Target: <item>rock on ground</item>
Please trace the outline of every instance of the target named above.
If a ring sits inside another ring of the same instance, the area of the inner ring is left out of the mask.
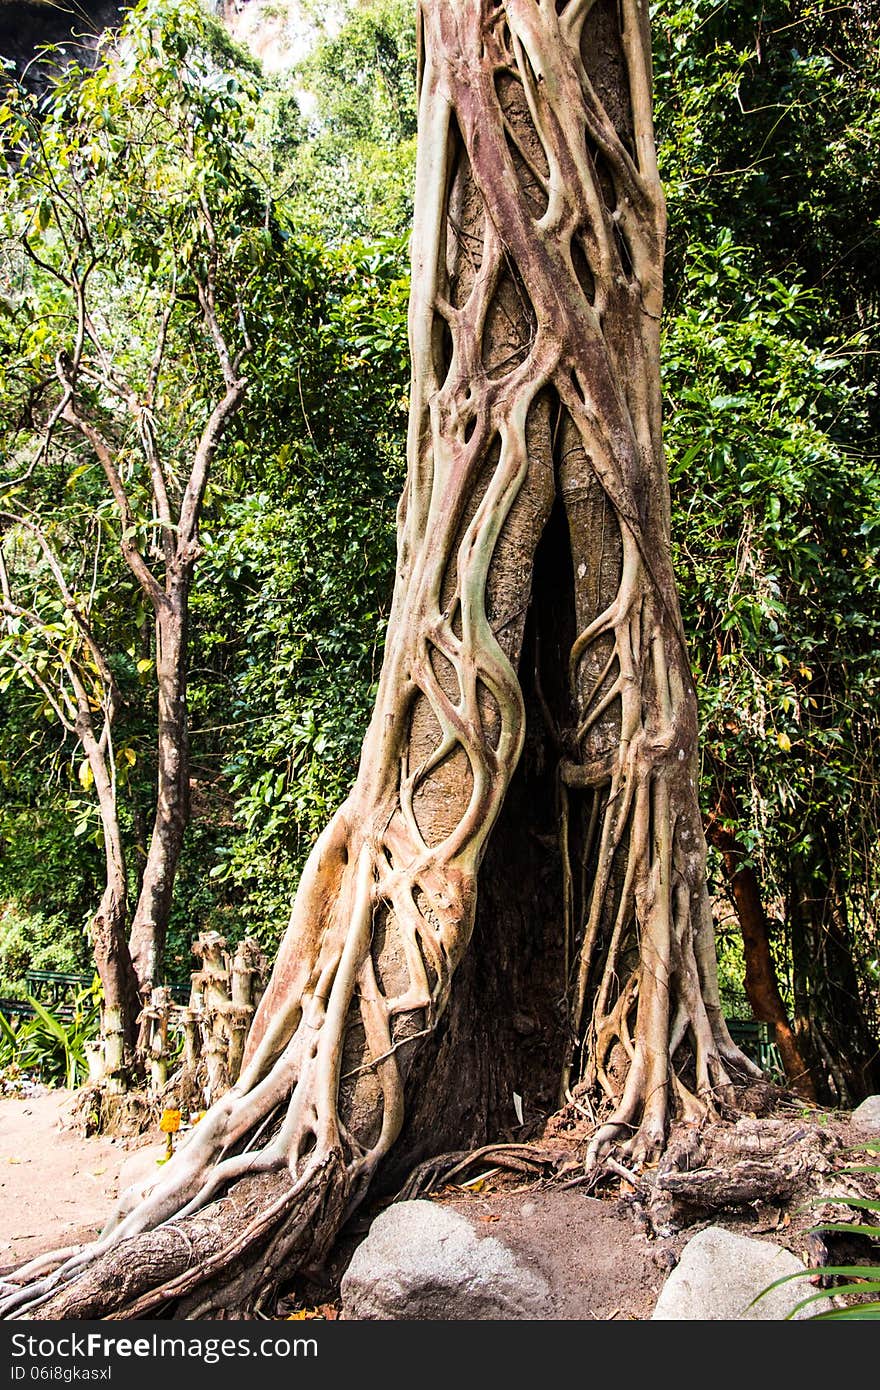
[[[807,1279],[793,1280],[777,1288],[753,1305],[752,1300],[773,1282],[786,1275],[804,1271],[805,1267],[795,1255],[777,1244],[738,1235],[716,1225],[699,1232],[684,1247],[677,1266],[664,1283],[652,1317],[656,1320],[783,1320],[798,1303],[816,1291]],[[802,1319],[830,1306],[827,1300],[817,1300],[793,1316]]]
[[[870,1095],[852,1113],[852,1124],[870,1132],[880,1134],[880,1095]]]
[[[357,1249],[341,1284],[342,1317],[351,1320],[480,1320],[501,1319],[536,1320],[555,1316],[550,1288],[542,1275],[522,1265],[507,1247],[492,1236],[479,1237],[465,1217],[436,1203],[422,1200],[393,1204],[374,1221],[366,1239]]]

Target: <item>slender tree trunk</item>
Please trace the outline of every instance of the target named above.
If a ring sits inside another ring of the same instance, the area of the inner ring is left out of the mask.
[[[158,690],[157,788],[156,811],[137,904],[133,915],[129,946],[142,993],[161,980],[166,940],[176,873],[189,819],[189,737],[187,703],[188,628],[188,605],[191,574],[186,570],[169,588],[168,599],[159,605],[156,618],[156,662]]]
[[[95,737],[89,720],[79,719],[77,730],[94,779],[103,830],[105,865],[105,886],[91,929],[95,965],[102,985],[101,1035],[105,1083],[112,1088],[126,1089],[128,1068],[134,1063],[139,1001],[138,986],[126,938],[128,919],[127,881],[123,846],[117,811],[116,795],[106,757]]]
[[[709,839],[721,854],[742,934],[745,964],[745,988],[755,1019],[772,1025],[785,1072],[794,1092],[814,1102],[817,1098],[810,1071],[786,1012],[771,952],[769,930],[758,879],[753,867],[747,863],[747,853],[736,837],[713,818],[709,828]],[[731,807],[725,806],[724,815]]]
[[[481,1118],[463,1113],[462,1078],[474,1108],[489,1111],[511,1063],[490,1061],[481,1077],[456,1069],[484,1005],[524,995],[533,1014],[543,1007],[554,971],[537,971],[530,995],[505,956],[504,923],[541,958],[529,895],[559,912],[542,937],[555,945],[567,1009],[550,1023],[547,1065],[567,1082],[581,1072],[604,1109],[589,1160],[620,1139],[636,1164],[662,1149],[671,1113],[695,1119],[734,1099],[731,1070],[757,1073],[731,1042],[720,1010],[696,781],[696,710],[670,562],[668,493],[661,445],[658,353],[664,214],[654,155],[646,11],[635,1],[423,0],[417,181],[410,328],[413,367],[408,479],[400,511],[396,586],[380,684],[355,786],[309,855],[271,982],[258,1010],[238,1084],[210,1110],[142,1202],[124,1200],[99,1242],[24,1289],[3,1304],[8,1316],[42,1298],[42,1317],[250,1312],[301,1262],[318,1259],[382,1167],[429,1145],[424,1117],[455,1111],[468,1132]],[[540,557],[542,534],[552,537],[554,553]]]

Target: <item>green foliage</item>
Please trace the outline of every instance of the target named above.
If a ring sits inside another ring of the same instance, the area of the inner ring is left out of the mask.
[[[401,243],[393,240],[380,246],[332,253],[314,248],[305,285],[310,313],[298,316],[295,347],[280,345],[261,375],[259,490],[245,494],[230,508],[230,529],[212,538],[193,604],[203,630],[216,631],[216,616],[234,606],[240,615],[229,689],[232,698],[223,763],[224,793],[232,798],[229,827],[221,836],[211,879],[237,903],[237,926],[274,945],[284,924],[295,877],[309,847],[352,783],[377,678],[394,565],[394,501],[401,485],[406,406],[406,284]]]
[[[13,706],[15,723],[0,734],[0,768],[10,780],[42,785],[42,796],[26,798],[14,830],[13,859],[45,809],[50,778],[83,846],[72,855],[84,865],[102,841],[90,768],[78,744],[76,684],[81,684],[98,727],[112,701],[114,789],[128,841],[132,896],[155,791],[155,656],[150,608],[121,554],[134,546],[162,583],[167,555],[156,513],[150,449],[162,459],[171,500],[179,504],[201,431],[223,387],[217,338],[208,334],[203,300],[208,293],[228,350],[249,354],[255,376],[287,348],[277,375],[289,396],[303,369],[282,328],[289,313],[299,318],[307,290],[319,300],[322,286],[299,269],[314,262],[312,250],[297,254],[261,167],[258,134],[260,90],[253,69],[196,3],[164,4],[144,0],[128,17],[120,46],[94,73],[67,67],[43,96],[12,88],[0,113],[0,148],[10,177],[0,230],[4,280],[13,290],[0,330],[0,449],[10,483],[0,489],[4,565],[19,613],[8,608],[0,641],[0,700]],[[276,446],[245,424],[239,431],[240,453],[221,456],[205,496],[207,550],[227,504],[247,490],[244,463],[251,450]],[[57,418],[65,397],[54,364],[67,361],[76,375],[78,406],[108,442],[127,498],[123,505],[92,450]],[[192,690],[193,713],[212,719],[216,703],[210,664]],[[46,899],[68,846],[56,846],[42,874]],[[37,869],[19,878],[15,896],[42,899]],[[95,645],[105,654],[115,694],[94,653]]]
[[[411,223],[414,187],[417,110],[415,58],[416,7],[407,0],[369,0],[351,7],[337,35],[322,38],[296,75],[297,84],[307,93],[308,129],[292,163],[295,186],[293,205],[299,222],[321,236],[334,241],[355,237],[405,233]]]
[[[213,271],[218,312],[230,342],[247,338],[248,402],[227,433],[205,500],[191,607],[190,709],[194,825],[184,852],[171,927],[168,970],[173,979],[187,974],[191,936],[204,927],[278,940],[295,878],[309,843],[353,779],[379,661],[393,567],[393,510],[401,481],[407,381],[405,246],[395,237],[333,251],[302,231],[295,198],[278,195],[291,145],[281,125],[291,114],[283,93],[264,89],[195,6],[143,3],[127,19],[123,58],[86,75],[69,69],[41,102],[21,92],[10,99],[5,141],[18,162],[7,212],[6,259],[18,299],[8,331],[7,415],[0,422],[0,443],[20,474],[37,452],[37,467],[9,495],[25,518],[38,518],[106,655],[121,697],[114,719],[116,790],[127,844],[132,897],[153,802],[155,662],[148,607],[119,555],[124,542],[135,542],[161,580],[163,560],[145,457],[127,412],[126,392],[146,393],[164,319],[165,344],[149,428],[176,485],[185,478],[194,439],[217,390],[217,360],[198,314],[199,285]],[[90,862],[102,839],[89,772],[73,734],[59,737],[51,699],[74,656],[97,711],[106,697],[32,535],[21,527],[4,541],[11,573],[43,622],[38,635],[9,625],[0,658],[0,685],[16,693],[17,727],[8,731],[9,766],[42,791],[28,800],[13,831],[22,852],[37,817],[45,815],[50,777],[80,844],[71,848],[75,864]],[[80,272],[67,256],[71,244],[98,256],[87,281],[92,316],[114,342],[112,378],[88,333],[85,350],[97,383],[86,404],[117,451],[134,516],[126,523],[93,457],[60,426],[43,458],[38,446],[58,390],[51,367],[58,350],[75,353]],[[360,58],[334,48],[342,65],[385,50],[385,29],[401,8],[356,17]],[[36,902],[49,901],[69,838],[33,876]],[[412,78],[400,69],[400,101],[410,101]]]
[[[880,242],[880,194],[875,177],[880,136],[878,14],[875,6],[826,0],[683,0],[662,0],[654,9],[656,116],[660,159],[670,208],[670,287],[673,299],[683,292],[679,266],[690,242],[710,240],[722,228],[753,248],[757,274],[792,274],[794,267],[848,318],[864,323],[866,310],[876,320],[876,265]]]
[[[26,973],[32,970],[48,970],[74,974],[83,972],[89,965],[89,950],[85,933],[62,914],[47,916],[40,912],[24,913],[14,903],[8,902],[0,906],[0,996],[22,1000],[27,994]]]
[[[76,996],[72,1018],[64,1022],[34,998],[28,998],[35,1015],[31,1018],[7,1018],[0,1014],[0,1071],[31,1073],[45,1084],[73,1088],[85,1080],[88,1074],[86,1044],[97,1037],[99,1022],[99,993],[97,985]]]
[[[790,850],[810,831],[801,819],[806,801],[816,808],[863,798],[857,749],[865,735],[864,712],[876,704],[880,683],[873,655],[878,637],[880,479],[870,461],[855,468],[850,440],[864,425],[863,398],[849,375],[847,345],[813,346],[809,338],[822,332],[821,305],[816,295],[773,278],[758,286],[741,284],[741,250],[724,236],[714,248],[700,247],[686,271],[700,286],[700,298],[672,318],[667,329],[664,372],[667,406],[667,443],[677,523],[673,527],[677,566],[703,701],[704,743],[712,779],[756,787],[773,809],[749,828],[753,845],[786,836]]]
[[[711,3],[659,4],[655,16],[655,67],[659,150],[670,215],[664,379],[677,569],[700,693],[704,736],[704,803],[713,811],[725,799],[724,821],[753,857],[776,934],[773,944],[789,1005],[803,1018],[833,1025],[838,1049],[849,1032],[852,986],[844,982],[837,1003],[828,991],[842,967],[827,955],[832,937],[855,962],[863,1013],[875,1022],[878,945],[876,827],[880,813],[876,767],[878,540],[878,422],[870,365],[879,345],[876,282],[879,223],[875,171],[880,157],[877,14],[858,5]]]

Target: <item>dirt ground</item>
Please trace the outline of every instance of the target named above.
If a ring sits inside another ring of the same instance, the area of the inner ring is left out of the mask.
[[[538,1190],[510,1184],[499,1192],[442,1198],[509,1245],[524,1261],[542,1269],[556,1295],[562,1317],[574,1319],[648,1318],[666,1273],[669,1254],[650,1245],[629,1212],[620,1211],[617,1203],[595,1200],[577,1191]],[[145,1140],[99,1137],[84,1138],[67,1126],[73,1093],[59,1090],[24,1099],[0,1098],[0,1274],[48,1249],[82,1242],[98,1234],[120,1189],[120,1171],[128,1164],[128,1182],[134,1153]],[[354,1239],[342,1243],[339,1273],[368,1224],[362,1221]],[[155,1145],[139,1156],[140,1164],[162,1150]]]
[[[595,1199],[577,1190],[545,1189],[452,1199],[446,1203],[478,1223],[485,1222],[487,1231],[507,1245],[524,1265],[542,1272],[549,1283],[559,1320],[649,1319],[664,1280],[675,1263],[682,1242],[651,1242],[629,1208],[613,1201]]]
[[[510,1247],[523,1263],[542,1272],[554,1293],[559,1318],[570,1320],[648,1320],[664,1280],[676,1264],[683,1245],[703,1226],[718,1222],[746,1234],[779,1241],[804,1256],[804,1231],[814,1219],[800,1204],[747,1202],[736,1212],[728,1210],[673,1221],[658,1234],[625,1180],[596,1197],[577,1186],[525,1179],[523,1174],[501,1173],[487,1184],[442,1185],[433,1198],[453,1207]],[[0,1098],[0,1274],[49,1249],[81,1243],[98,1235],[121,1188],[146,1177],[164,1150],[158,1133],[129,1138],[98,1136],[84,1139],[70,1123],[73,1092],[54,1090],[23,1098]],[[324,1268],[291,1292],[279,1315],[311,1307],[330,1317],[338,1316],[338,1283],[351,1255],[384,1202],[371,1204],[350,1222]],[[770,1121],[766,1136],[757,1128],[764,1159],[783,1164],[787,1152],[819,1143],[821,1153],[835,1139],[830,1130],[841,1130],[841,1141],[860,1137],[826,1116],[816,1113],[801,1121]]]
[[[59,1089],[23,1098],[0,1097],[0,1273],[54,1247],[81,1243],[97,1235],[106,1220],[118,1191],[120,1170],[134,1149],[144,1141],[102,1137],[82,1138],[71,1128],[63,1128],[75,1093]]]

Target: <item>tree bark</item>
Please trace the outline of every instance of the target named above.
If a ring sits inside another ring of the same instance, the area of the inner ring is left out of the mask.
[[[169,587],[168,597],[157,605],[155,628],[158,693],[157,787],[156,810],[138,899],[132,921],[129,947],[142,992],[146,992],[162,980],[165,946],[176,874],[189,817],[189,732],[187,707],[188,607],[191,570],[189,566]]]
[[[113,726],[119,703],[113,674],[92,628],[88,611],[84,611],[69,587],[61,561],[43,529],[30,519],[6,512],[1,515],[5,524],[20,528],[36,542],[59,595],[73,621],[76,638],[67,652],[62,654],[53,689],[30,661],[12,651],[13,664],[40,690],[64,730],[78,738],[95,786],[104,839],[105,887],[91,926],[94,959],[103,990],[101,1033],[103,1069],[109,1088],[125,1089],[135,1050],[135,1036],[139,1005],[137,984],[126,941],[127,911],[127,878],[118,811],[113,745]],[[38,607],[22,606],[14,599],[4,551],[0,544],[0,613],[34,634],[52,633],[54,647],[57,642],[57,629],[42,618]],[[98,675],[98,699],[86,671]],[[99,719],[103,726],[100,735],[96,732]]]
[[[8,1315],[40,1305],[43,1316],[249,1313],[300,1263],[317,1259],[381,1170],[443,1140],[412,1119],[455,1110],[464,1133],[498,1121],[514,1064],[507,1058],[465,1073],[465,1095],[456,1094],[456,1069],[483,1005],[525,996],[533,1015],[552,993],[554,966],[537,971],[531,995],[503,950],[504,923],[535,952],[554,942],[563,1013],[550,1019],[540,1071],[568,1083],[581,1073],[605,1108],[589,1161],[622,1140],[631,1163],[650,1159],[662,1148],[672,1112],[697,1120],[733,1098],[732,1075],[758,1071],[732,1044],[720,1010],[697,790],[696,709],[670,561],[668,493],[660,434],[659,347],[664,211],[653,148],[647,15],[636,0],[503,0],[422,2],[419,137],[410,326],[413,371],[406,488],[400,510],[396,586],[377,701],[353,791],[318,840],[305,868],[273,975],[256,1017],[239,1082],[207,1114],[143,1200],[125,1199],[99,1242],[51,1273],[20,1272],[25,1287],[2,1305]],[[534,923],[521,873],[536,874],[537,900],[556,920]],[[543,534],[553,537],[549,584],[536,584]],[[229,1218],[218,1225],[212,1199],[227,1193]],[[477,918],[477,875],[486,888],[485,917]],[[172,1245],[165,1222],[187,1237]]]
[[[755,1019],[773,1026],[775,1038],[787,1077],[794,1091],[805,1099],[815,1102],[817,1098],[808,1063],[799,1046],[784,1005],[770,948],[770,935],[759,882],[754,868],[746,862],[748,857],[743,845],[713,816],[709,828],[709,840],[720,852],[740,925],[743,942],[745,965],[745,988]],[[728,805],[723,809],[726,815],[732,808]]]
[[[105,884],[100,903],[91,924],[91,932],[95,964],[102,987],[101,1026],[104,1081],[110,1089],[125,1090],[128,1082],[128,1069],[134,1064],[139,1006],[138,984],[126,939],[128,917],[127,878],[115,790],[106,755],[94,733],[86,701],[77,723],[77,732],[93,775],[101,819],[104,844]]]

